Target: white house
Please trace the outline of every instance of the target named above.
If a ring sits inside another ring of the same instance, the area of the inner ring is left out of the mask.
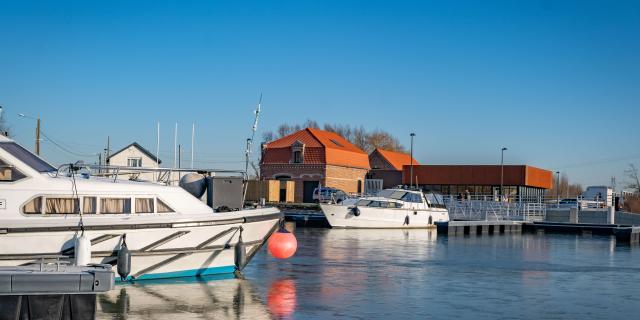
[[[112,154],[106,160],[107,165],[116,166],[138,167],[153,168],[157,168],[163,162],[155,155],[140,145],[136,142],[134,142]],[[119,178],[127,179],[134,178],[144,180],[154,180],[156,176],[152,173],[143,173],[138,176],[130,175],[125,175]]]

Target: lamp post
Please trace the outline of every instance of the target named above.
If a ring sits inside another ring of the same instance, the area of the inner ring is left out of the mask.
[[[413,140],[414,142],[415,133],[411,133],[410,135],[411,139],[410,154],[410,186],[413,187]]]
[[[41,123],[39,115],[37,118],[36,118],[20,113],[19,116],[25,118],[32,119],[37,121],[36,130],[35,147],[35,151],[36,155],[40,155],[40,131]]]
[[[507,149],[506,147],[502,147],[501,150],[501,168],[500,187],[500,192],[501,202],[503,199],[503,187],[504,179],[503,181],[504,175],[504,151],[508,150]]]
[[[556,171],[556,189],[557,205],[558,209],[559,207],[560,198],[559,181],[559,176],[560,172],[558,171]]]

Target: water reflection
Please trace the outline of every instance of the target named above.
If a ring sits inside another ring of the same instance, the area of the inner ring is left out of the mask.
[[[108,293],[98,296],[98,319],[177,319],[198,318],[227,319],[270,319],[271,317],[266,307],[260,298],[255,292],[250,282],[245,280],[212,278],[189,278],[167,281],[143,282],[130,285],[123,285]]]
[[[286,318],[292,315],[296,308],[296,288],[294,280],[290,279],[281,279],[271,283],[267,298],[267,302],[269,309],[273,315],[279,318]]]

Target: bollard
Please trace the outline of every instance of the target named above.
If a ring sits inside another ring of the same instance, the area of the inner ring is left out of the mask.
[[[570,209],[569,223],[575,224],[579,223],[578,212],[578,208],[570,208]]]
[[[615,207],[611,206],[609,208],[608,206],[607,217],[607,223],[610,224],[615,224]]]

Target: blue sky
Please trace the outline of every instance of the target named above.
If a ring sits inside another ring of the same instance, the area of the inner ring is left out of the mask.
[[[60,163],[82,158],[95,161],[93,154],[104,149],[108,135],[115,150],[135,140],[155,151],[157,121],[161,122],[161,158],[170,165],[173,158],[173,125],[179,123],[181,143],[185,145],[184,159],[188,164],[191,124],[196,123],[196,162],[198,166],[228,168],[242,166],[244,142],[250,131],[253,110],[260,92],[264,92],[263,113],[257,136],[283,122],[296,123],[311,119],[384,129],[396,135],[408,144],[410,131],[416,132],[416,157],[420,162],[434,164],[498,163],[500,146],[508,147],[505,163],[524,163],[567,173],[572,180],[588,185],[609,183],[612,175],[621,183],[628,162],[640,163],[639,123],[640,117],[640,1],[171,1],[0,1],[0,101],[15,139],[27,146],[33,146],[35,121],[17,117],[18,112],[42,117],[44,132],[78,155],[68,154],[45,140],[42,154],[52,162]]]

